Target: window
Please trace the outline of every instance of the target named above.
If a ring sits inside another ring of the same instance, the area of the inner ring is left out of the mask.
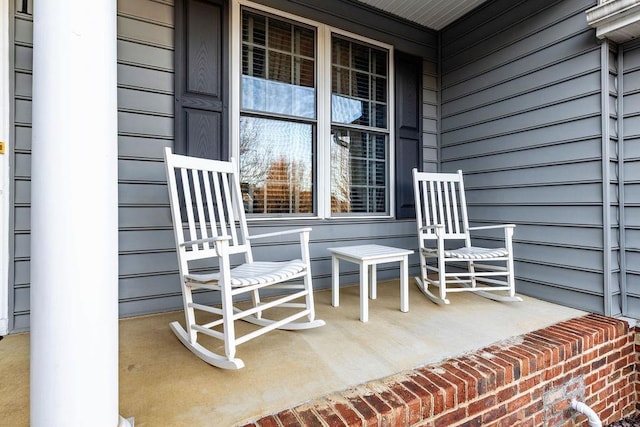
[[[390,103],[390,48],[316,23],[290,16],[283,16],[259,6],[240,7],[238,15],[239,51],[236,69],[239,75],[238,110],[237,154],[239,158],[242,193],[247,214],[263,217],[295,216],[386,216],[391,214]]]
[[[388,214],[388,175],[389,141],[387,120],[388,56],[386,51],[368,46],[333,35],[331,46],[332,59],[331,90],[331,213]]]

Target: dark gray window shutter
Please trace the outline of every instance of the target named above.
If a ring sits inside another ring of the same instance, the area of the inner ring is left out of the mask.
[[[228,159],[229,146],[228,141],[228,53],[227,2],[223,0],[177,0],[175,6],[175,140],[174,150],[177,153],[214,159]]]
[[[415,206],[411,170],[415,167],[421,169],[422,163],[422,58],[408,55],[395,51],[395,141],[395,178],[396,218],[415,218]]]

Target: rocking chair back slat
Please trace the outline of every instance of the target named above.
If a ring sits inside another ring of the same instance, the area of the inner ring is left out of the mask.
[[[214,203],[211,190],[211,183],[212,179],[215,183],[215,174],[208,172],[204,172],[204,191],[205,195],[206,205],[208,216],[210,220],[211,226],[211,237],[215,237],[219,236],[216,225],[216,218],[214,208]],[[208,247],[213,249],[213,245],[211,242]]]

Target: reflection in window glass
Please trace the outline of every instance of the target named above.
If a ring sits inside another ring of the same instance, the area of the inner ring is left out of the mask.
[[[286,121],[251,117],[241,117],[240,126],[240,165],[241,187],[246,212],[250,214],[312,214],[314,209],[313,180],[313,157],[312,150],[315,130],[313,125]]]
[[[380,134],[342,129],[334,129],[332,133],[331,158],[331,205],[332,213],[370,213],[379,214],[387,212],[388,191],[387,150],[387,136]]]
[[[242,21],[242,54],[241,107],[246,110],[310,118],[316,118],[315,108],[316,98],[315,88],[316,84],[315,31],[305,27],[244,10]]]

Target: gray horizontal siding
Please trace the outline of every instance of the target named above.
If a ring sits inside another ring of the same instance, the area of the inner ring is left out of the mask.
[[[623,254],[625,263],[625,281],[623,285],[626,295],[625,303],[626,307],[625,315],[636,318],[640,318],[640,95],[640,46],[636,41],[623,46],[623,66],[622,71],[623,91],[623,100],[622,104],[624,136],[621,146],[622,156],[620,167],[621,171],[622,184],[624,189],[624,222],[623,237],[625,245],[625,250]]]
[[[610,180],[611,191],[617,191],[612,171],[603,178],[602,147],[600,49],[593,30],[586,25],[584,11],[595,4],[594,0],[566,1],[547,0],[538,2],[495,0],[485,4],[442,31],[441,122],[440,168],[445,171],[463,169],[471,219],[474,224],[491,223],[516,223],[514,242],[518,292],[570,306],[597,312],[604,311],[605,258],[613,274],[618,274],[617,243],[611,236],[607,244],[614,250],[611,259],[604,252],[603,212],[610,212],[613,230],[616,226],[617,207],[614,200],[609,208],[603,208],[603,180]],[[615,97],[609,104],[615,107]]]
[[[163,148],[173,146],[174,130],[173,19],[173,1],[153,0],[129,0],[118,2],[118,159],[119,235],[119,308],[121,317],[179,309],[182,305],[163,161]],[[21,331],[29,328],[30,250],[30,223],[32,36],[32,16],[16,13],[14,17],[15,28],[14,71],[14,132],[15,148],[12,154],[13,236],[11,243],[12,262],[11,309],[13,314],[11,331]],[[343,28],[392,44],[401,51],[420,55],[424,60],[424,119],[428,124],[424,129],[425,159],[432,164],[436,161],[437,127],[437,33],[376,13],[369,8],[357,8],[350,2],[340,2],[336,8],[307,1],[267,3]],[[250,221],[250,229],[255,233],[272,231],[283,226],[312,226],[311,249],[314,283],[317,288],[330,288],[331,262],[327,248],[342,245],[377,243],[413,249],[417,246],[415,221],[379,220]],[[256,245],[255,255],[274,259],[295,254],[297,242],[285,240],[276,243],[277,251],[263,245]],[[344,265],[341,269],[343,283],[356,283],[358,279],[356,265]],[[398,265],[382,265],[378,272],[381,279],[397,277]],[[215,301],[210,293],[204,292],[196,297],[203,301]],[[383,23],[388,32],[371,27],[368,22]],[[417,269],[418,261],[415,255],[409,259],[412,270]]]

